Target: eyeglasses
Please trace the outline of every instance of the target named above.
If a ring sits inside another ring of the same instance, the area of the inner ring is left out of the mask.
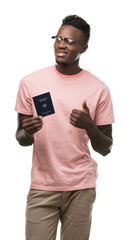
[[[83,45],[87,44],[86,43],[86,42],[76,40],[69,38],[62,38],[58,36],[52,36],[52,39],[55,39],[56,44],[57,43],[61,43],[61,41],[64,41],[66,44],[71,45],[75,44],[76,43]]]

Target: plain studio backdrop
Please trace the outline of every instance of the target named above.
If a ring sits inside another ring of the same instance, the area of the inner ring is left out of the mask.
[[[86,53],[82,55],[80,62],[80,66],[94,74],[108,85],[112,95],[115,117],[115,123],[113,126],[113,133],[114,143],[112,151],[108,156],[104,157],[95,152],[90,148],[92,157],[98,162],[97,196],[93,211],[93,217],[90,240],[130,240],[130,234],[129,228],[130,218],[130,153],[130,89],[129,85],[130,75],[129,69],[130,55],[130,41],[129,24],[130,20],[129,11],[129,2],[125,0],[98,0],[72,1],[68,0],[64,1],[58,0],[54,1],[34,0],[5,0],[0,2],[0,84],[0,107],[1,111],[0,124],[1,157],[0,162],[0,217],[1,225],[0,238],[3,240],[11,239],[16,240],[24,240],[26,198],[30,185],[30,175],[32,160],[32,147],[23,147],[19,146],[15,139],[15,133],[17,125],[17,114],[14,110],[16,97],[20,80],[26,75],[34,71],[50,65],[55,64],[53,45],[51,36],[56,34],[62,20],[66,15],[73,14],[77,14],[86,20],[91,26],[91,36],[88,49]],[[60,240],[60,224],[59,222],[57,234],[57,240]]]

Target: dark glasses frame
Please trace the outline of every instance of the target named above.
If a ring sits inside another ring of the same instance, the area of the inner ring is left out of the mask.
[[[63,41],[68,44],[71,45],[75,44],[76,43],[83,45],[87,44],[86,43],[86,42],[76,40],[69,38],[62,38],[58,36],[52,36],[52,39],[55,39],[56,44],[57,43],[61,43],[59,42]]]

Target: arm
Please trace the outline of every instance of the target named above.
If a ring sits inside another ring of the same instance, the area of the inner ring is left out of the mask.
[[[109,153],[110,153],[112,145],[112,127],[111,125],[97,126],[96,126],[94,122],[91,118],[88,107],[83,102],[83,111],[78,110],[76,109],[72,110],[72,112],[70,118],[70,123],[74,126],[83,129],[85,129],[90,139],[91,143],[92,146],[94,150],[104,156],[105,156]]]
[[[105,156],[110,153],[113,141],[112,138],[112,125],[96,126],[93,121],[91,127],[86,129],[86,130],[91,142],[91,144],[94,150],[104,156]]]
[[[18,127],[16,133],[16,138],[20,145],[23,146],[28,146],[33,144],[34,140],[34,133],[35,133],[41,129],[42,127],[42,117],[35,117],[28,115],[26,115],[18,113]]]

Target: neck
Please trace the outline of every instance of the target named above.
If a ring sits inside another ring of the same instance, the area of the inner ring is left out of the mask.
[[[71,65],[70,64],[66,65],[68,64],[65,65],[61,64],[57,64],[56,67],[57,71],[65,75],[70,75],[79,74],[77,73],[81,72],[82,69],[78,66],[73,65],[75,64]]]

